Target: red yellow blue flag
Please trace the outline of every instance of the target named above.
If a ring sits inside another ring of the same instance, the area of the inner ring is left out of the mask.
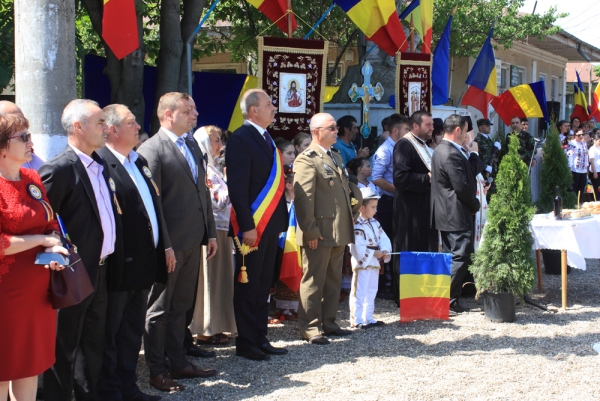
[[[497,77],[494,51],[491,43],[491,39],[493,35],[494,28],[492,28],[466,81],[467,84],[470,85],[460,104],[472,106],[482,112],[484,118],[488,118],[488,106],[491,100],[497,96]]]
[[[366,36],[368,40],[372,41],[376,44],[385,52],[393,57],[398,51],[406,51],[408,47],[405,33],[399,18],[394,0],[336,0],[336,4],[346,12],[348,16]]]
[[[589,112],[582,83],[579,75],[576,70],[577,84],[574,84],[574,108],[572,114],[570,115],[570,119],[577,117],[582,121],[586,121],[590,119]]]
[[[595,90],[593,95],[592,104],[590,108],[590,118],[594,118],[596,121],[600,121],[600,84],[598,84]]]
[[[422,53],[431,53],[432,32],[433,10],[433,0],[413,0],[402,12],[399,17],[403,20],[409,20],[412,15],[415,30],[418,32],[423,42],[421,50]]]
[[[401,252],[400,257],[400,322],[408,322],[416,320],[435,319],[449,320],[450,286],[450,269],[453,255],[444,253],[410,252]]]
[[[507,127],[513,117],[528,118],[544,118],[546,122],[549,122],[545,93],[545,88],[544,81],[539,81],[531,84],[525,84],[513,87],[503,93],[492,100],[491,104],[502,120]]]
[[[287,14],[287,0],[248,0],[249,3],[255,7],[271,20],[277,27],[287,34],[288,30],[288,26],[287,17],[283,17]],[[297,27],[296,19],[292,13],[292,33]]]
[[[296,244],[296,235],[297,223],[295,209],[293,201],[289,211],[289,220],[288,231],[280,236],[279,241],[279,247],[283,249],[283,254],[279,279],[291,290],[295,292],[299,290],[300,283],[302,276],[302,267],[301,256],[299,248]]]

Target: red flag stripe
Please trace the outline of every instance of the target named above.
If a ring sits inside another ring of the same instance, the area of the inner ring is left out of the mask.
[[[135,50],[139,47],[137,20],[135,8],[134,0],[106,0],[104,4],[102,24],[102,37],[111,50],[119,60],[123,58]]]

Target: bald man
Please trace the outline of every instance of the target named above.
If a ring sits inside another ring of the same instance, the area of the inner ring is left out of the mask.
[[[9,101],[1,100],[0,103],[0,117],[4,115],[15,114],[20,116],[25,117],[21,109],[14,103]],[[34,150],[32,149],[32,159],[22,165],[24,166],[22,167],[37,170],[45,162],[33,152]]]
[[[357,216],[362,199],[360,189],[349,182],[340,152],[331,146],[337,141],[338,127],[334,118],[328,113],[320,113],[313,116],[310,123],[312,141],[308,148],[298,156],[294,162],[295,181],[294,186],[294,199],[298,225],[297,234],[297,244],[301,247],[303,274],[300,286],[300,301],[298,317],[302,338],[312,344],[323,345],[329,344],[328,336],[349,336],[351,331],[341,329],[335,321],[338,308],[342,274],[342,260],[345,246],[354,242],[354,229],[353,222]]]

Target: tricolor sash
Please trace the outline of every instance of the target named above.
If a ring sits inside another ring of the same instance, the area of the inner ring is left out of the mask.
[[[231,209],[231,222],[234,234],[234,240],[241,254],[245,255],[252,251],[257,249],[263,232],[278,204],[284,192],[284,178],[283,165],[280,151],[277,148],[271,139],[272,147],[274,150],[274,159],[268,180],[264,187],[251,205],[251,210],[257,233],[257,240],[255,246],[251,247],[242,243],[243,234],[240,229],[233,206]]]

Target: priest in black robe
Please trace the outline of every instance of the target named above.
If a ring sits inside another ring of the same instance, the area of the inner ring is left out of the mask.
[[[393,174],[395,191],[394,202],[394,252],[410,251],[415,252],[438,252],[439,239],[437,230],[430,228],[430,197],[431,175],[430,171],[432,150],[428,148],[425,142],[431,139],[433,130],[433,119],[430,113],[423,111],[416,111],[410,118],[411,131],[396,143],[393,154]],[[399,257],[395,257],[394,270],[392,277],[393,293],[399,303]]]

